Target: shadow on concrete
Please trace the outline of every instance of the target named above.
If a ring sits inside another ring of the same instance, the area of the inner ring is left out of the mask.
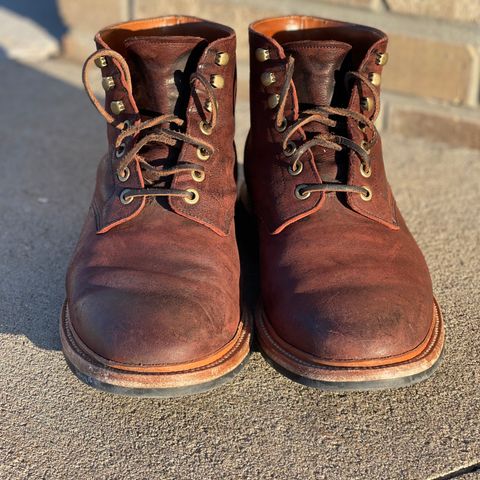
[[[22,16],[32,19],[33,21],[41,26],[57,39],[60,39],[66,31],[66,28],[59,14],[56,0],[0,0],[0,6],[12,11]]]
[[[64,280],[66,268],[90,201],[97,164],[106,147],[105,126],[95,113],[82,90],[14,61],[2,59],[0,65],[2,73],[0,95],[0,102],[2,106],[0,154],[2,170],[0,177],[0,259],[0,333],[23,335],[42,349],[59,349],[58,318],[64,295]]]

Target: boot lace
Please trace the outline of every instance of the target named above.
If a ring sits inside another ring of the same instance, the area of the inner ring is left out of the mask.
[[[176,115],[170,114],[161,115],[144,121],[138,120],[133,126],[129,121],[119,122],[109,113],[104,108],[94,93],[88,75],[88,68],[100,57],[110,57],[118,62],[129,96],[133,99],[131,77],[129,67],[122,55],[112,49],[100,49],[88,57],[83,67],[82,78],[86,92],[93,105],[109,124],[120,130],[114,145],[115,151],[114,155],[117,160],[116,173],[119,180],[124,182],[130,177],[130,167],[133,162],[138,161],[142,172],[143,182],[146,188],[127,188],[122,191],[120,197],[123,204],[131,203],[136,197],[183,197],[187,203],[197,203],[199,195],[195,189],[182,190],[167,188],[158,184],[164,178],[180,172],[189,171],[195,181],[202,181],[205,177],[205,170],[202,165],[185,162],[181,162],[171,167],[155,166],[141,155],[141,149],[153,144],[161,144],[175,147],[179,141],[197,147],[197,156],[204,161],[214,153],[214,147],[209,143],[203,140],[170,128],[171,125],[182,126],[185,122]],[[218,107],[213,89],[207,79],[198,72],[191,74],[190,81],[192,92],[199,82],[206,92],[210,114],[207,120],[203,111],[199,112],[204,116],[199,128],[206,135],[210,135],[217,123]],[[132,137],[131,147],[127,150],[126,139]]]
[[[291,175],[297,175],[302,171],[303,167],[300,159],[305,152],[314,146],[318,146],[336,151],[340,151],[345,148],[353,150],[357,153],[361,161],[361,171],[363,176],[367,177],[371,176],[371,159],[369,154],[370,150],[378,140],[378,133],[374,123],[379,111],[379,94],[366,75],[356,72],[346,72],[345,82],[353,78],[365,85],[373,95],[373,114],[369,117],[347,108],[317,107],[301,111],[296,121],[287,128],[287,122],[284,116],[287,98],[291,88],[294,70],[294,59],[291,55],[288,59],[285,80],[279,95],[278,107],[275,117],[275,127],[280,132],[284,131],[282,146],[285,155],[292,158],[288,168]],[[313,122],[321,124],[334,130],[338,123],[329,117],[331,115],[354,119],[363,132],[371,131],[371,138],[365,140],[359,145],[349,138],[330,132],[318,133],[308,140],[304,135],[304,143],[298,147],[291,138],[303,127]],[[360,194],[362,199],[370,200],[372,196],[371,190],[364,186],[358,186],[332,182],[328,183],[300,184],[296,186],[295,193],[296,197],[301,200],[308,198],[314,192],[351,192]]]

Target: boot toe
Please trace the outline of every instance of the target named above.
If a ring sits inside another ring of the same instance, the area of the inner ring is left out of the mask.
[[[74,305],[70,313],[74,330],[80,339],[91,351],[107,360],[112,362],[133,365],[159,365],[183,363],[199,360],[215,352],[229,341],[229,332],[222,328],[222,316],[214,318],[214,313],[206,310],[205,303],[191,297],[183,296],[179,291],[145,295],[140,292],[136,293],[105,289],[88,295]]]
[[[295,307],[280,306],[274,318],[279,319],[274,326],[275,331],[283,340],[297,349],[326,361],[349,361],[381,360],[404,355],[418,347],[427,337],[432,321],[432,299],[414,302],[408,301],[408,296],[399,292],[380,292],[375,289],[353,289],[349,288],[332,293],[297,295],[287,303]]]

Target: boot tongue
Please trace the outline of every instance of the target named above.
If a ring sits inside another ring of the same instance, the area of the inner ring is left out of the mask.
[[[299,103],[308,106],[330,106],[331,104],[335,87],[335,73],[341,68],[346,56],[352,47],[346,43],[337,41],[304,40],[302,41],[289,42],[283,45],[285,51],[288,55],[292,55],[295,60],[295,66],[293,79],[296,89]]]
[[[126,58],[130,68],[132,77],[133,95],[141,113],[150,116],[173,113],[180,117],[185,118],[190,89],[189,80],[192,73],[196,70],[198,62],[207,44],[206,40],[200,37],[186,36],[149,36],[147,37],[130,37],[125,42]]]
[[[185,120],[190,93],[190,75],[196,71],[198,62],[207,44],[206,40],[200,37],[184,36],[147,36],[145,37],[130,37],[125,42],[125,57],[131,71],[133,95],[143,119],[153,118],[160,115],[173,114]],[[178,149],[164,144],[152,144],[142,148],[142,157],[154,166],[170,167],[174,165],[178,156]],[[156,182],[156,186],[162,187],[167,185],[169,180],[167,176],[163,181]]]
[[[295,61],[293,80],[295,85],[300,111],[317,106],[332,106],[336,84],[336,73],[340,70],[347,55],[352,47],[347,43],[336,41],[314,40],[302,40],[283,44],[286,55],[292,55]],[[335,151],[317,146],[312,149],[321,176],[324,181],[343,180],[345,176],[345,162],[337,162]],[[328,128],[318,123],[314,122],[303,127],[308,137],[317,133],[327,132]],[[343,85],[339,85],[339,90],[343,89]]]

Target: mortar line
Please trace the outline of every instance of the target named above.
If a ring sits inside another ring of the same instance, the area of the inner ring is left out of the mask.
[[[128,20],[134,20],[135,6],[135,0],[127,0],[127,12]]]

